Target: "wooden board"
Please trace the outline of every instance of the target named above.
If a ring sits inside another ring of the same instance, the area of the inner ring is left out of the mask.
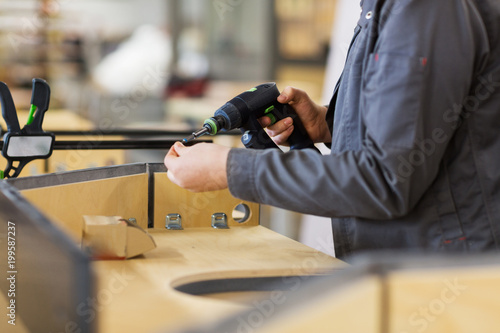
[[[380,279],[374,276],[368,276],[353,282],[341,290],[337,289],[333,290],[325,289],[324,294],[306,302],[299,304],[282,314],[270,319],[261,327],[257,327],[253,332],[257,333],[301,333],[305,332],[324,333],[341,332],[380,333],[381,321],[381,309],[380,305],[381,291],[381,284]]]
[[[229,218],[230,229],[211,229],[211,214],[224,211],[229,217],[234,207],[242,202],[231,196],[228,191],[196,194],[180,189],[169,181],[165,173],[155,174],[155,223],[159,228],[149,230],[158,247],[134,259],[113,261],[96,261],[91,264],[96,277],[96,286],[88,304],[84,304],[78,310],[85,320],[97,323],[98,332],[154,332],[189,327],[221,320],[232,314],[247,308],[250,304],[240,299],[241,295],[215,295],[211,297],[193,296],[177,291],[174,287],[188,283],[217,279],[304,275],[317,274],[346,267],[345,263],[258,225],[259,221],[259,205],[247,203],[252,212],[249,222],[240,224]],[[148,193],[148,174],[133,175],[22,191],[25,197],[78,240],[84,215],[118,215],[126,218],[135,217],[140,224],[147,223]],[[184,230],[174,231],[164,230],[164,216],[169,213],[169,206],[178,209],[173,212],[183,214]],[[253,293],[250,298],[243,294],[243,299],[259,300],[267,294]]]
[[[147,211],[148,203],[148,174],[136,175],[62,185],[21,191],[22,195],[60,226],[79,242],[81,238],[83,215],[93,215],[120,216],[126,219],[135,218],[139,226],[147,229],[148,219]]]
[[[185,190],[171,182],[165,173],[155,173],[155,212],[154,216],[155,228],[165,228],[166,216],[170,214],[179,214],[182,218],[182,223],[184,228],[210,227],[213,213],[225,213],[228,218],[228,223],[229,227],[242,226],[240,225],[253,226],[259,225],[259,205],[255,203],[245,202],[235,198],[230,194],[229,190],[199,193],[195,193]],[[251,214],[246,223],[238,223],[232,217],[233,211],[236,206],[243,203],[249,207]]]
[[[83,140],[94,140],[90,146],[86,146],[82,145],[81,149],[69,150],[55,150],[52,155],[47,161],[47,173],[51,173],[78,170],[117,165],[125,164],[125,152],[122,150],[99,150],[99,146],[102,142],[98,138],[84,137],[83,136],[77,137],[61,136],[55,140],[66,141],[73,141],[77,142]],[[106,140],[122,140],[124,137],[106,137]]]
[[[260,226],[218,230],[210,228],[195,228],[173,232],[158,230],[151,231],[158,247],[141,257],[125,261],[99,261],[93,263],[98,282],[95,298],[100,311],[96,313],[99,328],[98,332],[151,332],[168,331],[221,320],[234,313],[246,309],[250,305],[243,305],[237,300],[233,301],[185,294],[173,289],[175,285],[196,281],[236,277],[251,277],[305,275],[344,268],[347,264]]]
[[[449,269],[418,269],[395,272],[388,276],[389,294],[389,327],[388,332],[423,332],[430,333],[453,332],[468,332],[495,333],[499,331],[500,323],[499,309],[500,305],[500,267],[468,267]]]

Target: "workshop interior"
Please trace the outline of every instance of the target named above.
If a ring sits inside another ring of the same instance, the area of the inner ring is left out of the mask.
[[[190,146],[204,142],[245,149],[314,149],[319,154],[329,154],[328,146],[313,143],[291,106],[275,102],[281,90],[290,85],[307,91],[316,104],[327,105],[342,71],[359,13],[359,0],[1,0],[0,5],[0,100],[1,104],[0,209],[0,306],[0,332],[96,332],[237,333],[346,332],[380,333],[425,332],[498,332],[500,325],[500,257],[489,254],[461,255],[372,252],[344,261],[335,257],[331,220],[233,198],[229,190],[193,194],[170,182],[163,160],[168,150],[178,141]],[[296,128],[287,147],[276,145],[257,119],[268,114],[275,122],[292,115]]]

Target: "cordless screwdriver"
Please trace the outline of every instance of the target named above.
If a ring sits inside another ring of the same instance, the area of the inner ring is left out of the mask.
[[[281,104],[277,100],[280,93],[275,83],[264,83],[238,95],[226,103],[215,112],[213,117],[206,119],[202,128],[197,131],[193,132],[191,136],[183,140],[184,144],[204,135],[216,135],[217,133],[231,130],[239,128],[243,134],[241,141],[248,148],[256,149],[279,148],[265,131],[258,121],[258,119],[264,116],[268,116],[273,124],[282,119],[289,117],[293,118],[294,130],[288,139],[290,145],[290,149],[299,149],[312,148],[319,152],[312,141],[295,111],[287,104]]]

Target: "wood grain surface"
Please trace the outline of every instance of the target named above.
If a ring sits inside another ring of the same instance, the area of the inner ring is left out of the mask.
[[[81,241],[82,234],[83,216],[88,215],[120,216],[126,219],[135,218],[139,226],[147,229],[148,219],[147,213],[148,191],[147,174],[136,175],[62,185],[26,190],[22,191],[22,195],[63,229],[67,231],[77,242]]]
[[[346,267],[346,264],[340,261],[260,226],[218,230],[210,228],[197,228],[179,231],[151,230],[158,247],[141,257],[125,261],[100,261],[94,263],[98,284],[96,290],[96,298],[99,309],[97,315],[99,332],[152,332],[172,330],[176,327],[184,328],[220,320],[249,306],[241,303],[239,299],[231,300],[189,295],[175,290],[174,286],[190,282],[224,278],[281,276],[316,274]]]
[[[255,203],[246,202],[233,197],[228,190],[198,193],[193,193],[182,188],[174,184],[170,181],[165,173],[155,173],[155,228],[165,228],[165,224],[166,216],[170,214],[177,214],[181,215],[184,228],[207,227],[211,227],[211,216],[215,213],[225,213],[228,218],[228,223],[229,227],[243,226],[254,226],[259,225],[259,205]],[[232,216],[234,208],[239,204],[243,204],[247,205],[251,213],[249,219],[244,223],[238,223]]]

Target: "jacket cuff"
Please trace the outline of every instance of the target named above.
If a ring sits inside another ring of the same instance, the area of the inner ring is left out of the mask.
[[[230,150],[227,161],[227,180],[230,193],[235,197],[247,201],[258,202],[258,195],[255,184],[255,177],[256,173],[255,166],[257,151],[249,149],[235,148]]]

